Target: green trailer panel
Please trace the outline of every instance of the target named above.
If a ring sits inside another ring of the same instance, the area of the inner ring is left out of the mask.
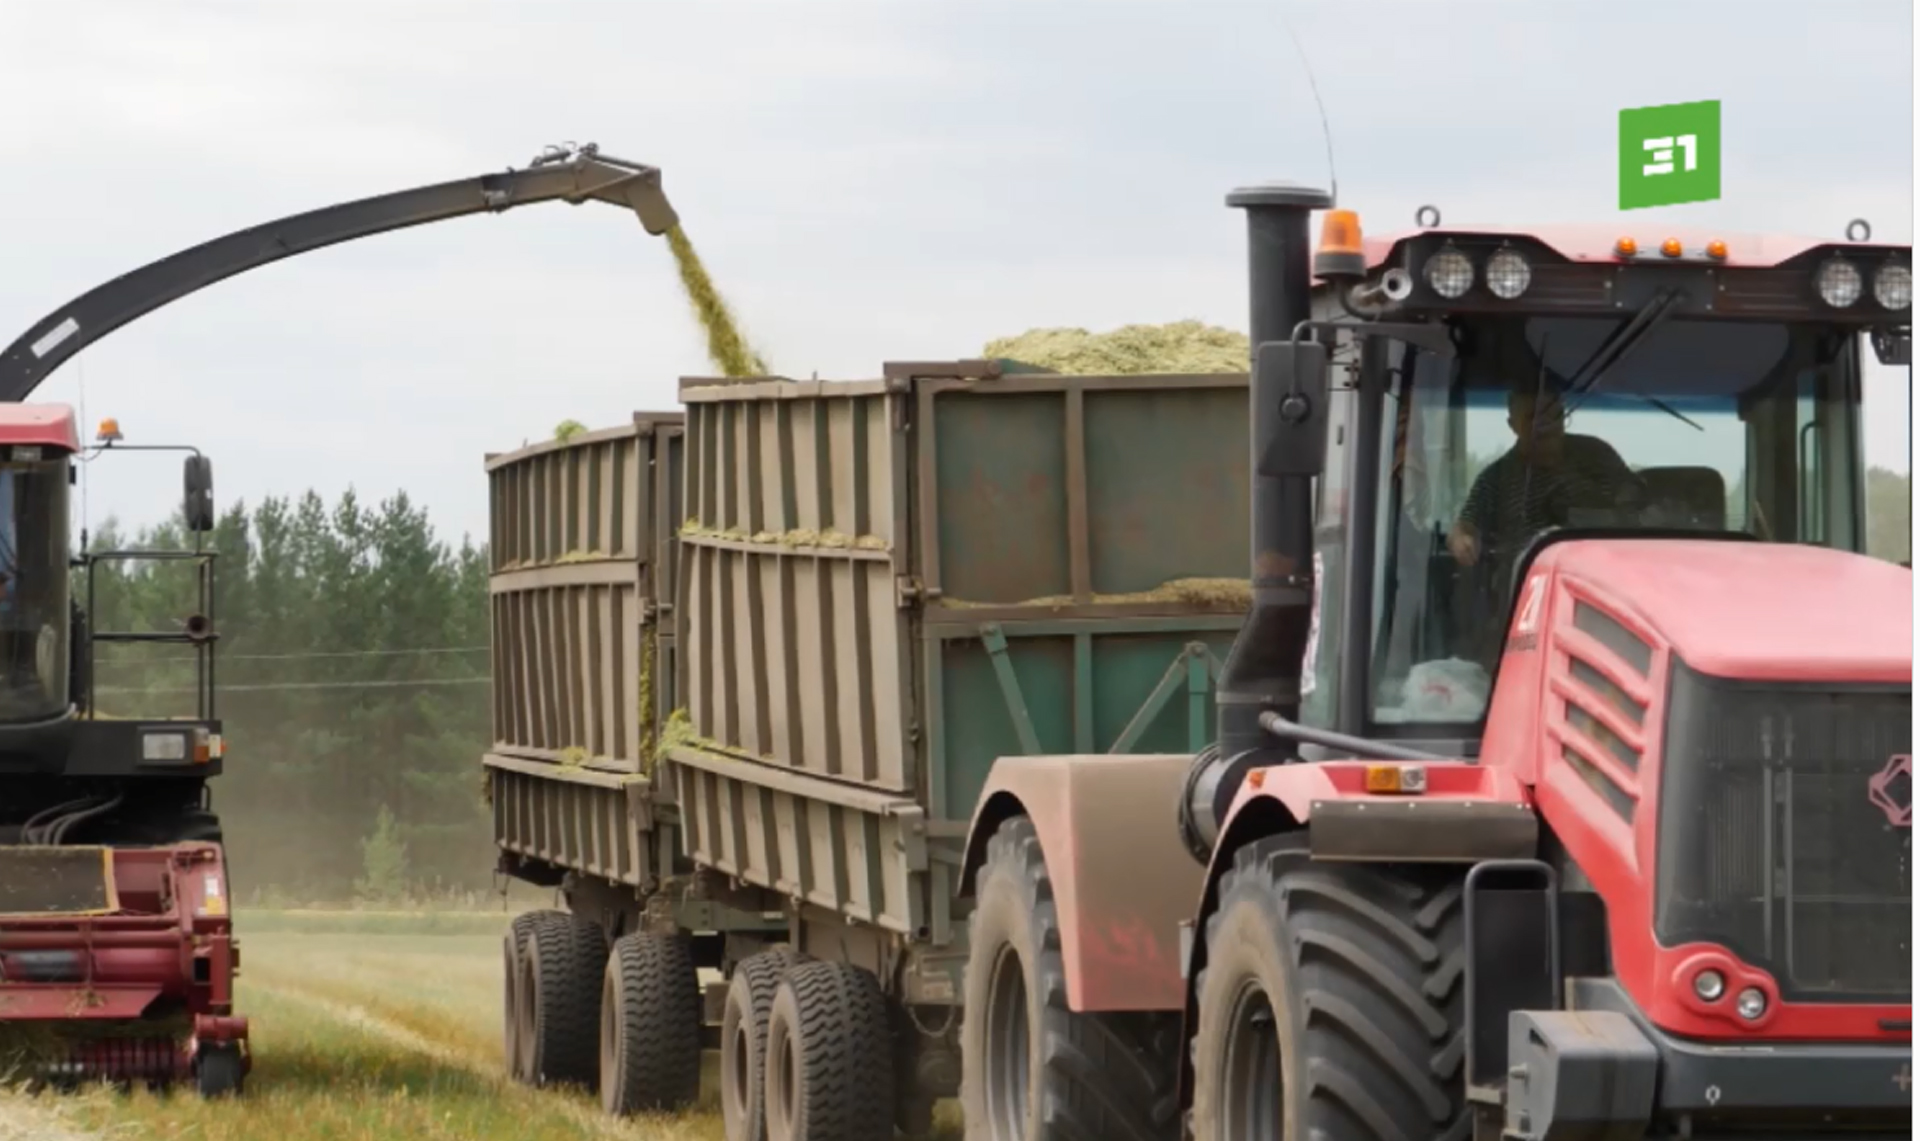
[[[930,814],[937,819],[967,819],[996,757],[1015,755],[1196,752],[1213,737],[1213,684],[1242,619],[1237,614],[1187,617],[991,623],[975,628],[929,624],[923,661],[929,697],[930,770],[933,780]]]
[[[995,758],[1022,753],[1193,752],[1211,738],[1213,682],[1247,608],[1246,376],[1001,376],[990,362],[890,365],[881,381],[683,381],[689,451],[676,632],[691,733],[668,753],[687,857],[739,880],[937,946],[958,936],[950,900],[960,837]]]

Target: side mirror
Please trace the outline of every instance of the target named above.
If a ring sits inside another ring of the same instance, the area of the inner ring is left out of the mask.
[[[205,456],[195,454],[188,457],[184,464],[184,510],[185,524],[191,532],[208,533],[215,527],[215,513],[213,501],[211,463]]]
[[[1252,378],[1254,434],[1258,475],[1268,477],[1316,477],[1322,474],[1326,463],[1329,392],[1329,348],[1315,340],[1263,343],[1257,347]]]

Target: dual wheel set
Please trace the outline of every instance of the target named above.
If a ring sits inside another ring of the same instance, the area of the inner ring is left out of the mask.
[[[533,1086],[571,1085],[597,1091],[604,1109],[614,1115],[677,1110],[692,1105],[699,1096],[705,1001],[689,942],[683,935],[636,931],[609,941],[598,923],[559,910],[545,910],[516,916],[504,939],[506,1061],[512,1079]],[[890,1141],[894,1136],[894,1056],[890,1008],[873,975],[845,964],[804,960],[782,947],[757,953],[734,966],[721,1031],[721,1097],[728,1141]]]
[[[505,995],[505,1058],[512,1079],[534,1086],[571,1085],[597,1091],[605,1111],[618,1115],[691,1106],[699,1094],[703,1007],[698,975],[685,938],[634,931],[609,942],[599,924],[563,911],[547,910],[517,915],[504,939]]]

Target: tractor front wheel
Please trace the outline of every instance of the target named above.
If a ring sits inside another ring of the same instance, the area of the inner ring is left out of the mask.
[[[1207,962],[1196,983],[1193,1141],[1269,1141],[1306,1136],[1331,1141],[1424,1140],[1466,1136],[1463,1059],[1465,937],[1460,876],[1451,870],[1316,863],[1301,849],[1277,838],[1242,848],[1220,885],[1219,906],[1206,924]]]

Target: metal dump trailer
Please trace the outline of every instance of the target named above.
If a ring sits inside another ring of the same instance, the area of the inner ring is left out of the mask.
[[[719,1020],[728,1137],[860,1137],[922,1132],[933,1102],[958,1091],[958,1005],[968,934],[956,888],[968,823],[996,757],[1028,754],[1150,754],[1182,769],[1212,736],[1213,683],[1247,609],[1249,474],[1247,427],[1247,375],[1091,377],[1018,372],[991,361],[892,364],[874,381],[686,380],[685,411],[492,458],[496,741],[486,760],[503,871],[564,890],[569,909],[521,917],[507,937],[509,1054],[521,1079],[597,1084],[610,1111],[682,1105],[696,1094],[701,1023]],[[1163,839],[1115,836],[1116,851],[1150,868],[1131,889],[1186,899],[1200,878],[1168,828]],[[1114,954],[1150,964],[1173,958],[1172,933],[1110,931]],[[1162,1015],[1118,1016],[1105,1029],[1124,1035],[1160,1033]],[[730,981],[703,1004],[697,969],[719,970]]]

